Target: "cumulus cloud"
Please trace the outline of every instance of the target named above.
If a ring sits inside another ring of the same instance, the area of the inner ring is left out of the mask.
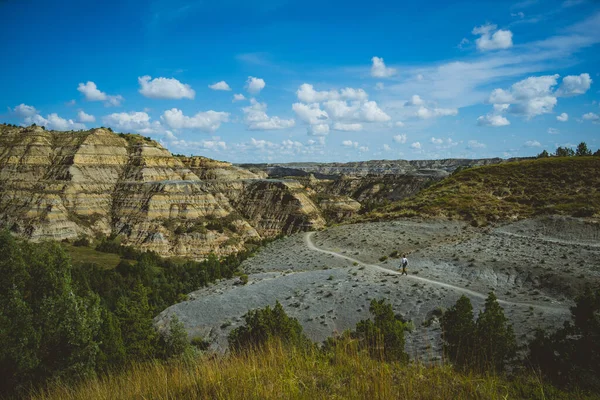
[[[526,141],[524,145],[527,147],[541,147],[541,143],[539,141],[533,140],[529,140],[531,141]]]
[[[358,142],[354,142],[350,140],[344,140],[342,143],[343,146],[346,147],[350,147],[357,148],[358,146]]]
[[[467,149],[469,149],[471,150],[485,148],[486,146],[486,145],[482,143],[475,140],[469,140],[467,144]]]
[[[318,91],[314,89],[313,85],[305,83],[300,86],[296,92],[298,100],[305,103],[319,103],[331,100],[347,100],[366,101],[368,98],[368,94],[363,89],[345,88],[340,90]]]
[[[411,144],[410,147],[416,150],[420,150],[422,147],[420,142],[415,142]]]
[[[71,119],[65,119],[59,116],[55,113],[51,113],[45,118],[38,114],[36,114],[25,117],[24,122],[28,125],[34,124],[46,127],[47,128],[53,130],[65,131],[74,130],[86,129],[86,126],[84,124],[75,122]]]
[[[382,151],[388,152],[392,150],[392,149],[388,144],[384,144],[382,148],[384,150]]]
[[[472,34],[481,36],[475,41],[478,50],[483,51],[502,49],[506,49],[513,46],[512,38],[513,34],[510,30],[497,30],[497,25],[491,24],[487,24],[482,26],[476,27],[472,30]]]
[[[241,101],[245,100],[246,99],[244,95],[242,94],[234,94],[232,102]]]
[[[308,128],[308,134],[312,136],[325,136],[329,134],[329,125],[325,124],[317,124],[315,125],[310,125]]]
[[[165,122],[166,125],[173,129],[198,129],[205,132],[214,132],[219,128],[222,123],[229,121],[229,113],[225,112],[218,112],[211,110],[204,112],[199,112],[193,116],[185,116],[182,111],[176,108],[173,108],[164,112],[160,119]]]
[[[362,124],[358,123],[341,123],[337,122],[333,124],[333,129],[337,131],[359,131],[363,129],[363,128]]]
[[[109,95],[99,90],[94,82],[90,81],[83,83],[79,83],[77,90],[84,95],[86,100],[91,101],[104,101],[106,106],[119,106],[123,99],[122,95]]]
[[[493,90],[487,101],[494,104],[494,112],[477,120],[482,124],[488,124],[507,122],[502,120],[499,114],[505,111],[525,117],[529,119],[539,115],[551,113],[558,102],[558,97],[576,96],[584,93],[590,89],[591,81],[589,74],[585,73],[577,76],[567,76],[563,78],[561,86],[557,90],[553,90],[558,84],[559,74],[534,77],[529,77],[515,83],[507,90],[498,88]],[[564,113],[556,118],[563,122],[568,120],[568,115]],[[500,106],[504,107],[500,111],[496,108]]]
[[[431,143],[439,145],[439,144],[443,144],[444,140],[440,138],[438,138],[432,137],[430,140]]]
[[[120,113],[114,113],[101,118],[104,124],[113,128],[118,131],[125,132],[133,132],[145,134],[154,133],[160,130],[161,127],[158,121],[151,123],[151,117],[145,112],[137,112],[133,111],[128,113],[124,112]]]
[[[218,82],[208,86],[209,88],[213,90],[224,91],[231,91],[231,89],[228,84],[224,81],[220,81]]]
[[[20,118],[32,117],[37,114],[38,114],[38,110],[35,107],[27,105],[23,104],[18,105],[11,110],[10,111]]]
[[[402,144],[405,144],[407,141],[407,135],[405,134],[398,134],[400,135],[395,135],[393,138],[394,142]]]
[[[318,103],[307,104],[301,103],[294,103],[292,106],[293,111],[294,111],[299,119],[304,122],[310,124],[321,124],[328,120],[329,117],[326,111],[321,110]]]
[[[406,103],[406,105],[411,106],[419,106],[424,104],[424,102],[420,97],[419,95],[413,95],[410,100]]]
[[[248,130],[273,130],[284,129],[292,127],[295,125],[295,119],[290,119],[288,120],[277,117],[269,117],[266,112],[267,108],[267,104],[258,102],[258,101],[252,97],[250,106],[245,107],[242,109],[245,115],[244,120]]]
[[[84,111],[80,110],[78,113],[78,118],[79,122],[85,123],[86,122],[95,122],[95,120],[96,120],[94,116],[86,113]]]
[[[421,106],[416,112],[416,116],[422,119],[429,119],[439,117],[450,116],[454,116],[458,114],[458,110],[456,109],[436,108],[432,108],[432,109]]]
[[[559,134],[559,130],[554,128],[548,128],[548,131],[546,131],[550,134]]]
[[[569,117],[568,114],[563,112],[564,113],[562,113],[556,117],[557,120],[561,122],[567,122]]]
[[[195,92],[190,85],[182,83],[176,79],[172,78],[167,78],[161,77],[152,79],[151,76],[138,77],[138,81],[141,87],[138,92],[146,97],[156,99],[181,99],[185,98],[190,99],[194,99],[195,95]]]
[[[249,76],[246,83],[246,88],[249,93],[254,94],[258,94],[266,85],[265,81],[263,79],[250,76]]]
[[[581,117],[585,120],[591,121],[594,123],[599,123],[600,121],[600,117],[599,115],[592,112],[590,112],[585,114]]]
[[[382,122],[390,121],[391,117],[378,107],[377,103],[373,101],[368,101],[362,104],[358,101],[354,101],[349,104],[348,102],[341,100],[331,100],[323,103],[323,105],[329,116],[331,118],[335,120],[346,121]]]
[[[358,148],[359,152],[367,152],[369,151],[369,147],[365,146],[362,146]]]
[[[383,58],[380,58],[375,56],[371,59],[372,63],[371,72],[371,76],[381,78],[387,78],[392,76],[396,74],[397,70],[393,68],[386,67],[385,63]]]
[[[401,121],[396,121],[394,124],[394,126],[399,127],[403,127],[406,125]]]
[[[495,114],[486,114],[488,115],[477,117],[477,124],[481,126],[487,126],[498,127],[510,125],[510,121],[506,118],[501,115]]]
[[[567,97],[579,95],[586,93],[589,89],[592,83],[592,79],[588,73],[584,73],[577,76],[567,76],[563,78],[561,86],[559,88],[556,92],[557,96]]]

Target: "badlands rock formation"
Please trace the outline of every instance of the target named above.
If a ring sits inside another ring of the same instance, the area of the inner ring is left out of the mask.
[[[162,255],[203,258],[210,252],[226,254],[240,250],[244,242],[277,235],[321,228],[325,222],[316,206],[298,182],[263,180],[261,176],[231,165],[201,157],[176,157],[156,142],[138,135],[117,134],[103,128],[77,132],[47,131],[40,127],[18,127],[0,124],[0,225],[19,235],[35,241],[49,239],[58,240],[74,238],[83,235],[122,235],[124,244],[155,251]]]

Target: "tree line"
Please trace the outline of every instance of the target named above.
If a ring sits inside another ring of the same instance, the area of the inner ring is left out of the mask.
[[[565,146],[566,147],[559,146],[552,155],[547,150],[543,150],[542,152],[537,155],[537,158],[558,157],[589,156],[593,156],[600,157],[600,148],[594,152],[589,148],[585,142],[580,142],[577,146],[575,150],[573,148]]]

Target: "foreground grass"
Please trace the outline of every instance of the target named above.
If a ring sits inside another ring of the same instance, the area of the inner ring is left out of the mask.
[[[412,198],[395,203],[372,212],[365,219],[378,220],[404,216],[426,215],[456,218],[472,221],[476,225],[494,221],[528,217],[545,214],[558,214],[587,217],[600,215],[600,157],[575,157],[559,158],[554,157],[492,165],[468,169],[457,173],[422,191]]]
[[[555,399],[582,399],[591,398],[578,393],[562,393],[534,378],[521,378],[511,381],[492,375],[485,376],[456,373],[450,366],[437,366],[427,367],[420,365],[404,366],[377,361],[348,348],[339,348],[326,356],[316,350],[304,351],[284,348],[278,344],[272,344],[266,348],[236,355],[232,354],[222,357],[201,357],[168,363],[155,362],[136,364],[121,372],[85,381],[75,386],[56,383],[32,396],[37,399],[228,399]]]

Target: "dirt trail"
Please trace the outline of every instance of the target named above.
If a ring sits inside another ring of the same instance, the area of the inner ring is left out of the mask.
[[[312,238],[315,232],[309,232],[305,234],[305,243],[310,250],[332,255],[339,258],[342,258],[357,264],[392,275],[400,275],[400,272],[385,268],[372,264],[368,264],[348,256],[332,251],[319,248],[313,243]],[[476,298],[487,299],[487,294],[486,294],[450,284],[412,275],[409,275],[404,278],[439,286],[443,287],[464,293]],[[569,309],[561,306],[547,306],[530,303],[513,302],[505,300],[497,299],[500,304],[511,306],[530,307],[548,312],[560,314],[569,314]]]

